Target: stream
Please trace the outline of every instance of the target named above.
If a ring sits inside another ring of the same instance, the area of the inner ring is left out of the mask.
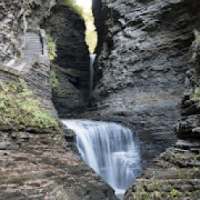
[[[136,177],[140,172],[141,168],[140,163],[140,156],[138,143],[136,138],[131,130],[120,125],[115,123],[84,120],[63,120],[64,125],[69,129],[73,130],[76,135],[76,145],[79,153],[81,157],[85,162],[88,165],[100,176],[114,189],[116,196],[122,199],[125,192],[128,188],[134,181]]]

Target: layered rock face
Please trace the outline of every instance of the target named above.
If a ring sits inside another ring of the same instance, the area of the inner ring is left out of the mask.
[[[57,131],[51,132],[47,129],[40,129],[40,133],[27,130],[19,132],[12,130],[8,132],[0,131],[0,173],[1,177],[0,182],[0,199],[3,200],[53,200],[57,199],[64,200],[100,200],[104,199],[111,200],[116,200],[113,193],[112,189],[99,179],[85,164],[81,162],[75,154],[62,148],[64,139]]]
[[[96,63],[96,76],[97,80],[94,95],[99,117],[104,116],[104,118],[125,122],[132,126],[143,142],[142,149],[146,151],[145,158],[151,158],[175,142],[175,136],[173,133],[174,122],[179,119],[179,106],[186,82],[185,79],[187,69],[191,67],[189,49],[193,39],[193,30],[197,25],[198,12],[197,10],[199,2],[182,0],[172,1],[159,1],[155,0],[143,1],[138,0],[130,1],[123,0],[107,1],[102,0],[101,2],[94,1],[93,11],[96,17],[97,28],[101,42],[97,48],[98,55]]]
[[[50,15],[52,7],[55,6],[56,1],[52,0],[39,1],[41,0],[5,0],[0,2],[0,17],[1,21],[0,28],[0,127],[0,200],[53,200],[57,199],[64,200],[79,200],[116,199],[111,188],[100,180],[88,167],[79,160],[78,156],[73,153],[68,149],[65,149],[64,135],[61,126],[55,117],[51,116],[55,111],[51,100],[50,69],[50,62],[48,57],[47,44],[47,38],[45,32],[42,28],[46,18]],[[82,41],[84,34],[76,32]],[[67,49],[68,52],[72,52],[72,49]],[[63,11],[69,11],[66,7]],[[79,28],[79,19],[77,25]],[[74,33],[79,29],[77,27]],[[72,15],[70,10],[69,16]],[[80,29],[80,32],[84,29]]]
[[[173,199],[181,200],[185,199],[198,200],[200,195],[200,143],[199,102],[198,103],[193,100],[192,96],[186,95],[185,96],[182,103],[182,119],[177,123],[176,132],[178,139],[175,146],[170,148],[158,157],[154,162],[153,167],[147,168],[141,178],[138,178],[136,182],[132,188],[130,188],[125,197],[126,200],[139,200],[146,199],[150,200]],[[195,113],[193,112],[195,109]]]
[[[43,21],[49,15],[51,7],[55,5],[55,0],[37,1],[25,1],[21,0],[19,1],[3,1],[0,3],[1,13],[0,37],[1,37],[0,43],[1,47],[0,56],[1,69],[1,74],[14,74],[24,79],[28,84],[33,91],[43,104],[43,106],[55,113],[51,100],[51,89],[49,79],[50,65],[48,58],[47,44],[46,40],[45,33],[40,27],[40,25]]]
[[[87,99],[89,95],[89,54],[88,48],[85,41],[85,27],[83,19],[77,14],[69,8],[62,3],[60,3],[51,10],[51,14],[44,26],[48,34],[52,37],[55,42],[56,46],[56,56],[55,60],[51,63],[51,70],[54,76],[54,82],[58,82],[53,84],[53,100],[59,115],[63,118],[69,116],[71,112],[75,113],[77,109],[78,111],[83,110],[87,103]]]
[[[200,169],[199,155],[200,151],[199,126],[199,100],[198,96],[199,76],[199,35],[197,30],[199,29],[199,10],[200,6],[198,1],[187,1],[183,0],[173,1],[158,1],[154,0],[146,1],[101,1],[101,3],[96,3],[93,9],[96,16],[96,22],[101,41],[97,49],[99,55],[96,62],[96,76],[98,79],[94,93],[94,96],[96,100],[99,117],[106,115],[105,118],[124,122],[128,121],[137,132],[142,141],[143,159],[153,158],[167,147],[172,146],[156,158],[137,180],[131,188],[127,192],[124,199],[129,200],[142,200],[146,199],[150,200],[173,199],[183,200],[184,199],[199,199],[200,191],[199,173]],[[178,139],[175,145],[172,145],[176,136]],[[173,132],[176,126],[176,134]]]

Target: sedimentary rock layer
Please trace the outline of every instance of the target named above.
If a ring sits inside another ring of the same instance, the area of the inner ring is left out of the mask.
[[[44,30],[42,29],[46,18],[50,15],[52,7],[55,6],[56,1],[52,0],[4,0],[0,2],[0,109],[0,189],[0,200],[53,200],[57,199],[64,200],[88,200],[115,199],[112,189],[102,181],[83,163],[79,160],[78,156],[73,153],[68,149],[65,149],[64,135],[57,120],[51,114],[55,113],[52,102],[51,86],[50,81],[50,62],[48,57],[47,38]],[[80,34],[77,29],[73,32],[79,35],[74,37],[78,39],[80,44],[83,39],[84,30],[80,28]],[[72,10],[64,8],[68,15],[73,15]],[[67,52],[73,52],[71,45]],[[77,16],[78,23],[83,23]],[[67,27],[73,29],[75,26]]]
[[[41,99],[44,107],[48,108],[51,112],[55,113],[51,99],[51,89],[49,80],[50,64],[48,57],[47,49],[47,45],[45,33],[40,26],[43,20],[50,14],[50,10],[55,4],[55,0],[35,1],[27,1],[21,0],[19,1],[1,1],[0,6],[1,13],[0,16],[1,20],[0,31],[0,43],[1,47],[0,54],[1,74],[4,74],[9,71],[11,73],[17,74],[22,77],[26,81],[37,97]]]
[[[143,141],[142,146],[148,154],[145,158],[151,158],[175,142],[175,136],[173,133],[174,122],[178,120],[180,116],[179,111],[179,104],[185,87],[188,87],[186,81],[186,70],[191,67],[189,50],[193,39],[193,29],[198,26],[198,8],[199,2],[182,0],[172,1],[160,1],[156,0],[142,1],[138,0],[130,1],[124,0],[106,1],[102,0],[101,2],[94,1],[93,11],[96,17],[96,23],[100,41],[97,50],[98,54],[95,68],[97,81],[94,93],[95,104],[98,115],[103,116],[108,119],[130,123]]]
[[[56,56],[55,60],[51,64],[51,70],[54,74],[54,79],[56,79],[57,84],[53,84],[53,100],[58,111],[59,116],[65,118],[70,115],[71,112],[75,112],[77,110],[83,110],[87,103],[87,99],[89,95],[89,54],[88,48],[85,41],[85,27],[84,22],[80,15],[79,15],[63,4],[59,4],[51,10],[51,14],[44,26],[49,36],[51,36],[56,46]]]
[[[108,199],[110,200],[115,199],[112,189],[100,180],[85,164],[81,162],[75,154],[62,148],[64,144],[64,138],[56,132],[51,132],[43,130],[44,133],[26,131],[20,132],[14,131],[6,132],[0,131],[0,172],[1,176],[0,183],[0,200],[42,200],[46,199],[51,200],[59,199],[64,200],[90,200],[88,199],[97,200]]]

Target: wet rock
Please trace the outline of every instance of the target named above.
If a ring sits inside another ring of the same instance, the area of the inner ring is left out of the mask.
[[[76,145],[76,135],[74,131],[70,129],[67,129],[64,125],[64,135],[66,142],[66,147],[72,150],[77,153],[78,153]]]

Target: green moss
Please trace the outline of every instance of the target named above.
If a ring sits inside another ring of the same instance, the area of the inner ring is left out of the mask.
[[[149,198],[149,194],[145,192],[141,192],[140,194],[139,192],[139,199],[144,200],[148,200]]]
[[[57,90],[59,88],[60,82],[59,84],[59,79],[54,68],[52,66],[50,74],[50,80],[51,86],[53,90]]]
[[[170,197],[173,199],[179,198],[181,195],[181,193],[177,190],[173,188],[170,193]]]
[[[45,131],[44,129],[59,130],[59,125],[56,119],[52,116],[41,106],[39,102],[28,88],[23,80],[19,80],[16,84],[15,82],[9,83],[0,83],[0,128],[4,128],[17,130],[29,128],[30,129],[40,129],[41,131]]]
[[[68,92],[66,88],[64,87],[65,83],[64,81],[63,83],[62,76],[63,76],[59,70],[56,65],[52,65],[50,75],[50,80],[52,91],[54,95],[55,96],[62,97],[66,97],[68,94]]]
[[[52,60],[50,61],[55,60],[56,56],[57,58],[56,48],[56,44],[52,37],[49,35],[47,36],[48,40],[48,54],[50,60]]]
[[[192,100],[200,102],[200,87],[196,87],[198,88],[195,88],[195,90],[193,94],[192,95]]]

